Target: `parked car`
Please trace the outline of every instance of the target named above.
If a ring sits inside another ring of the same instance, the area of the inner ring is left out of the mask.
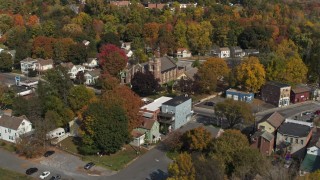
[[[57,175],[51,177],[50,180],[60,180],[61,178],[61,176],[57,174]]]
[[[209,106],[214,106],[215,104],[215,103],[211,101],[208,101],[204,103],[204,105]]]
[[[44,157],[48,157],[55,153],[55,151],[47,151],[44,155]]]
[[[320,110],[318,110],[313,113],[316,115],[320,115]]]
[[[95,164],[92,162],[87,163],[84,167],[84,169],[88,170],[92,168]]]
[[[26,174],[29,175],[30,175],[38,171],[38,168],[32,167],[34,168],[30,168],[26,170]]]
[[[304,115],[311,115],[313,113],[309,111],[305,112],[301,113]]]
[[[49,171],[45,171],[40,175],[40,179],[44,179],[48,177],[50,174],[50,172]]]

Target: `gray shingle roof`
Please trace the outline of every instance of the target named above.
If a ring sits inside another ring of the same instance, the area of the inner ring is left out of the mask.
[[[26,119],[25,116],[17,117],[5,115],[2,115],[0,119],[0,126],[11,129],[16,130],[17,130],[24,119]]]
[[[173,60],[166,56],[162,57],[161,58],[161,72],[164,72],[169,71],[177,67],[177,66]]]
[[[310,133],[311,129],[311,127],[306,125],[299,124],[288,122],[286,122],[282,124],[278,130],[279,133],[286,135],[297,137],[305,137]]]
[[[263,117],[264,118],[260,121],[262,122],[266,121],[276,129],[280,127],[279,126],[283,123],[285,119],[280,113],[276,112],[269,114]]]

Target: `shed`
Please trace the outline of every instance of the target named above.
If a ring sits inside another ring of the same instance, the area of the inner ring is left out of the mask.
[[[236,101],[243,101],[249,103],[251,103],[253,101],[254,97],[254,93],[240,91],[233,89],[232,90],[231,88],[226,91],[226,98],[230,98]]]

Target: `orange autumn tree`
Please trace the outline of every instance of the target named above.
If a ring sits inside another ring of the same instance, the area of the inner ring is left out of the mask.
[[[140,108],[143,104],[143,103],[138,95],[133,92],[130,88],[124,85],[119,85],[112,90],[106,91],[102,96],[102,101],[105,106],[111,106],[114,104],[121,104],[121,105],[125,111],[128,118],[128,129],[130,133],[132,129],[133,129],[140,126],[142,122],[141,117],[139,113]]]
[[[33,57],[42,58],[53,58],[54,52],[54,42],[56,41],[55,38],[47,37],[43,36],[39,36],[35,38],[34,39],[33,43],[33,47],[32,51]]]
[[[22,16],[23,15],[17,14],[15,15],[14,16],[14,25],[17,26],[24,26],[24,20]]]
[[[40,21],[38,17],[35,15],[33,15],[29,17],[27,24],[28,26],[32,26],[39,25]]]

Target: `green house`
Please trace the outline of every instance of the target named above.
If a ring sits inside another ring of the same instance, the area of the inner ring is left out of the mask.
[[[144,119],[143,122],[139,128],[137,128],[138,131],[145,134],[145,141],[148,143],[154,143],[162,139],[161,138],[159,131],[159,126],[160,126],[158,121],[149,119]]]

